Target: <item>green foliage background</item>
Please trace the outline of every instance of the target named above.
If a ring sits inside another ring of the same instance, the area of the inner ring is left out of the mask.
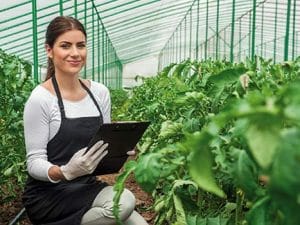
[[[299,127],[300,98],[296,91],[300,89],[300,58],[294,61],[274,65],[271,61],[258,58],[254,62],[247,60],[242,63],[231,63],[224,61],[211,61],[199,62],[187,60],[179,64],[171,64],[155,77],[144,79],[144,84],[133,89],[126,107],[128,113],[119,115],[120,120],[148,120],[152,122],[139,146],[140,151],[138,160],[129,162],[114,188],[120,194],[123,188],[123,182],[132,172],[140,186],[154,197],[155,203],[153,207],[157,214],[155,224],[194,225],[210,224],[295,225],[300,219],[298,213],[300,209],[299,194],[300,181],[297,174],[300,156]],[[115,204],[115,212],[119,208]],[[118,197],[114,200],[117,204]]]
[[[31,70],[32,68],[30,64],[14,56],[7,55],[0,48],[0,130],[0,204],[12,200],[15,196],[18,189],[23,186],[25,179],[25,149],[23,131],[23,111],[24,105],[31,91],[35,85],[31,76]]]
[[[156,212],[155,224],[194,225],[206,225],[210,224],[221,225],[296,225],[300,219],[300,182],[298,174],[300,162],[300,98],[298,92],[300,88],[300,57],[292,62],[273,64],[270,60],[258,59],[234,64],[224,61],[195,61],[187,60],[179,64],[171,64],[155,77],[144,79],[142,85],[131,90],[111,90],[112,108],[112,120],[150,120],[151,124],[138,146],[139,156],[137,160],[128,162],[123,173],[119,176],[115,186],[117,192],[115,203],[117,203],[124,186],[127,177],[133,173],[141,187],[152,195],[155,201],[153,208]],[[13,56],[9,56],[0,50],[0,139],[0,204],[13,199],[18,188],[24,186],[25,174],[25,152],[22,117],[24,105],[31,91],[36,85],[31,76],[31,65]],[[113,210],[117,216],[118,208],[116,204]]]

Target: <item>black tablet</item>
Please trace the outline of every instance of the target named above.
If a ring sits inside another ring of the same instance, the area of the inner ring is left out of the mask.
[[[147,121],[140,121],[142,122],[134,121],[119,121],[117,122],[109,123],[101,125],[96,133],[89,143],[87,150],[97,142],[101,140],[108,144],[108,153],[100,162],[93,174],[94,175],[99,175],[115,173],[119,172],[119,171],[127,159],[128,157],[127,152],[133,150],[136,145],[141,138],[147,128],[151,123]]]

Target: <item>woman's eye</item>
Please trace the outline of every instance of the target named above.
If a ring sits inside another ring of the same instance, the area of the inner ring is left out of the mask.
[[[76,47],[81,48],[85,48],[87,46],[84,44],[80,44]]]
[[[60,46],[64,49],[68,49],[69,47],[70,46],[65,44]]]

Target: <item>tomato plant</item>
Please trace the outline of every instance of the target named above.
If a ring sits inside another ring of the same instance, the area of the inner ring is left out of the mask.
[[[1,95],[0,104],[0,157],[1,161],[0,168],[0,197],[1,201],[8,201],[15,196],[15,191],[18,186],[22,187],[25,181],[25,149],[23,133],[23,107],[32,89],[35,85],[31,77],[31,65],[28,63],[14,56],[8,55],[0,50],[0,97]]]
[[[247,60],[243,63],[231,63],[224,61],[205,61],[199,62],[187,60],[179,64],[171,64],[155,77],[144,79],[144,84],[134,89],[126,105],[128,113],[119,115],[119,119],[136,120],[149,120],[153,122],[139,145],[140,154],[136,162],[130,162],[114,188],[120,193],[123,187],[122,183],[130,173],[134,174],[139,185],[154,197],[155,203],[153,207],[157,213],[155,224],[254,224],[293,224],[300,219],[296,212],[299,208],[299,180],[296,175],[299,157],[298,152],[299,113],[300,108],[298,94],[299,86],[300,58],[294,61],[275,65],[261,58],[254,61]],[[261,182],[260,177],[266,177],[268,182]],[[287,144],[290,137],[295,141]],[[291,160],[291,165],[287,166],[287,160]]]

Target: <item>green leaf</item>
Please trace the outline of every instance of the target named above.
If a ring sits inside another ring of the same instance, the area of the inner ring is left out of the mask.
[[[280,119],[274,118],[272,114],[267,114],[261,113],[263,114],[259,114],[250,120],[250,124],[247,130],[245,135],[250,148],[251,153],[258,164],[263,168],[267,168],[272,164],[274,154],[276,153],[276,149],[280,140],[280,128],[279,130],[280,124]]]
[[[190,185],[196,188],[197,190],[197,187],[198,189],[197,184],[190,180],[176,180],[174,183],[173,188],[172,186],[173,191],[179,187],[187,185]]]
[[[184,61],[186,62],[183,62],[177,65],[173,73],[173,76],[180,78],[182,76],[182,72],[187,64],[190,62],[188,61]]]
[[[144,190],[149,193],[153,191],[155,188],[160,176],[163,165],[161,165],[160,160],[162,157],[162,155],[158,153],[151,153],[149,154],[140,156],[138,163],[134,172],[136,179],[136,180],[142,188]]]
[[[213,160],[209,146],[212,136],[206,132],[202,132],[202,133],[191,136],[188,137],[186,143],[185,142],[186,147],[191,149],[192,151],[189,167],[189,171],[192,178],[203,190],[213,193],[221,197],[225,196],[224,192],[218,187],[214,178],[212,170],[213,164]]]
[[[13,174],[13,170],[14,166],[12,166],[8,168],[4,171],[3,175],[9,177],[7,176],[11,176]]]
[[[174,223],[179,225],[183,224],[187,224],[186,223],[185,211],[184,211],[182,202],[180,198],[175,194],[173,194],[173,198],[175,210],[176,218],[176,223]]]
[[[187,215],[186,222],[187,220],[187,225],[197,225],[197,215],[192,215],[194,216],[190,215]]]
[[[284,110],[284,113],[287,118],[293,119],[299,121],[300,121],[300,104],[292,104],[288,105]]]
[[[246,217],[249,225],[268,225],[275,224],[271,221],[269,220],[271,219],[270,208],[271,200],[269,196],[267,196],[261,199],[256,202],[255,203],[251,209],[247,214]]]
[[[256,166],[245,151],[243,150],[235,149],[231,148],[232,153],[234,150],[236,159],[233,168],[233,177],[237,186],[238,187],[242,189],[245,193],[247,198],[252,199],[252,200],[258,197],[256,196],[261,193],[260,187],[258,184],[258,172]]]
[[[200,130],[201,126],[201,122],[200,119],[192,118],[188,119],[183,125],[183,131],[186,132],[192,133]]]
[[[278,152],[275,157],[274,162],[271,173],[270,182],[270,193],[272,197],[275,201],[279,207],[285,214],[285,224],[289,225],[294,224],[300,221],[300,203],[299,199],[300,193],[300,181],[299,177],[300,165],[300,129],[287,129],[283,134],[283,138]]]
[[[202,218],[198,215],[188,215],[187,218],[187,225],[227,225],[229,219],[227,218],[222,218],[221,216],[213,217]]]
[[[300,85],[300,81],[297,81],[293,83],[288,85],[284,88],[282,89],[281,93],[282,97],[281,101],[282,101],[284,105],[282,106],[284,111],[285,116],[291,119],[294,119],[298,121],[299,123],[300,119],[300,97],[298,93],[299,93]]]
[[[228,69],[224,70],[218,74],[210,76],[208,80],[209,82],[213,84],[213,86],[209,93],[209,96],[219,96],[224,89],[226,85],[239,81],[239,77],[246,72],[246,69],[242,67],[238,67],[240,68]]]
[[[212,218],[208,218],[207,223],[207,225],[226,225],[228,221],[228,220],[227,218],[223,218],[219,216],[218,217]]]
[[[159,74],[162,76],[168,76],[169,73],[172,68],[176,65],[178,64],[174,63],[171,63],[169,66],[165,67],[161,73]]]
[[[182,124],[182,123],[173,122],[169,120],[162,122],[161,129],[159,135],[159,137],[166,138],[173,137],[171,136],[178,135],[178,133],[181,133],[183,125]]]

